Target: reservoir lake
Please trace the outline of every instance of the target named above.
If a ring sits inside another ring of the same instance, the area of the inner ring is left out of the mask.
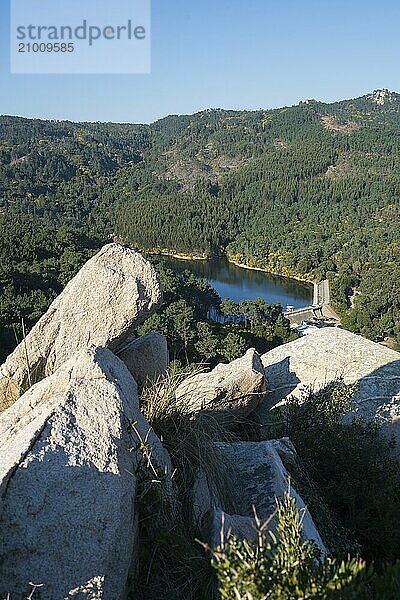
[[[254,299],[261,297],[269,304],[280,303],[285,310],[288,305],[298,308],[313,304],[313,289],[312,284],[260,271],[242,268],[230,263],[224,258],[208,260],[185,260],[168,257],[163,257],[163,262],[174,271],[179,273],[188,269],[198,277],[206,278],[216,290],[222,299],[229,298],[237,303],[245,299]]]

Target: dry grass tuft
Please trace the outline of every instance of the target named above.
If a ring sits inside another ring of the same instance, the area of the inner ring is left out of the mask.
[[[140,523],[139,556],[139,568],[132,598],[138,597],[149,600],[211,600],[217,597],[217,583],[211,568],[209,556],[195,540],[201,536],[193,521],[192,508],[192,491],[197,476],[200,470],[206,478],[210,490],[220,499],[224,506],[233,508],[232,486],[235,482],[230,476],[229,464],[213,442],[231,440],[232,436],[212,416],[197,414],[182,414],[174,391],[183,380],[202,369],[179,372],[173,368],[164,379],[160,379],[143,390],[141,398],[141,410],[169,453],[175,469],[174,478],[177,488],[179,510],[177,515],[176,507],[168,504],[160,486],[151,486],[147,477],[141,477],[138,506]]]

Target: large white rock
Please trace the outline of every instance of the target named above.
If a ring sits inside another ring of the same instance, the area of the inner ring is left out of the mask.
[[[258,412],[261,418],[268,418],[267,413],[270,408],[292,396],[302,399],[312,390],[320,390],[333,381],[340,379],[346,384],[356,384],[355,407],[358,413],[369,419],[374,419],[381,423],[386,431],[395,435],[400,443],[399,419],[400,415],[400,354],[390,349],[344,330],[337,328],[324,328],[310,335],[278,347],[263,355],[262,359],[269,388],[268,394],[259,407]]]
[[[176,391],[176,396],[183,411],[190,413],[206,413],[221,421],[227,426],[237,424],[255,410],[265,393],[265,380],[263,366],[259,356],[254,349],[249,349],[245,355],[228,364],[219,364],[210,372],[197,374],[187,379],[179,385]]]
[[[156,332],[152,332],[140,337],[127,344],[118,354],[119,358],[125,363],[138,385],[143,386],[148,382],[154,381],[166,375],[169,364],[169,357],[166,337],[160,333]]]
[[[31,375],[31,380],[35,382],[51,374],[78,350],[91,344],[108,347],[113,350],[118,349],[134,328],[152,314],[161,301],[162,295],[157,273],[150,263],[139,254],[118,244],[109,244],[87,262],[56,299],[45,314],[27,335],[25,343],[21,343],[0,368],[0,410],[6,408],[29,387],[28,370]]]
[[[0,597],[21,600],[27,598],[30,590],[29,582],[42,585],[40,597],[50,600],[62,600],[70,597],[117,600],[123,598],[131,565],[134,558],[137,517],[135,513],[136,475],[139,464],[145,468],[150,454],[152,467],[171,491],[171,467],[169,459],[160,442],[139,411],[137,386],[124,364],[107,349],[93,347],[79,352],[50,377],[35,385],[0,416]],[[156,478],[156,473],[149,471],[150,478]]]
[[[304,538],[313,541],[324,556],[327,551],[310,514],[301,498],[292,485],[289,485],[290,475],[283,463],[290,464],[296,461],[296,452],[288,437],[283,439],[258,442],[217,443],[222,459],[228,462],[232,480],[233,498],[235,514],[227,511],[221,498],[209,490],[204,474],[200,474],[195,484],[193,495],[194,517],[207,540],[214,547],[223,544],[230,534],[242,539],[254,539],[256,535],[256,524],[254,516],[254,509],[262,524],[272,516],[276,508],[276,500],[282,500],[288,490],[295,500],[302,518]],[[276,527],[276,520],[272,520],[271,527]]]

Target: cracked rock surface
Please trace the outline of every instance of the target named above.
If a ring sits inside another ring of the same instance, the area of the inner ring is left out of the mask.
[[[197,374],[183,381],[176,390],[176,396],[179,401],[182,410],[188,413],[206,413],[223,422],[225,426],[235,425],[253,412],[257,407],[266,390],[263,365],[257,352],[253,349],[249,349],[244,356],[237,359],[228,364],[219,364],[209,372]]]
[[[78,353],[52,375],[34,386],[0,416],[0,597],[22,600],[30,594],[29,582],[41,583],[40,597],[52,600],[74,597],[123,599],[136,542],[137,518],[135,513],[136,469],[142,457],[138,448],[141,440],[147,439],[154,465],[170,479],[171,467],[168,455],[140,412],[136,384],[124,364],[107,349],[92,347]]]
[[[288,491],[295,500],[302,519],[304,539],[312,540],[324,556],[327,551],[311,516],[302,499],[293,486],[289,484],[290,475],[285,465],[296,461],[296,452],[288,437],[281,439],[257,442],[216,443],[222,458],[229,465],[233,486],[233,503],[235,511],[227,510],[222,501],[210,490],[203,474],[199,473],[194,485],[193,496],[194,518],[201,528],[203,534],[212,546],[218,546],[232,535],[242,539],[256,539],[256,525],[254,510],[262,523],[266,522],[275,511],[277,498],[281,500]],[[271,527],[275,529],[277,519],[272,519]]]

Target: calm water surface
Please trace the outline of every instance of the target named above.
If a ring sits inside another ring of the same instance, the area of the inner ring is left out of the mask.
[[[222,299],[229,298],[237,302],[246,299],[254,299],[260,297],[270,304],[278,302],[285,308],[288,304],[297,308],[312,304],[313,296],[312,285],[259,271],[244,269],[230,263],[224,258],[207,261],[196,260],[192,261],[181,260],[165,257],[163,261],[173,270],[177,272],[189,270],[199,277],[206,278],[217,291]]]

